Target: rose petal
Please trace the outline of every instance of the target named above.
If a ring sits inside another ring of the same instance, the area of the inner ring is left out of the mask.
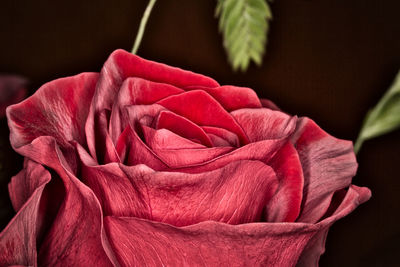
[[[25,159],[24,164],[24,169],[20,171],[17,175],[12,178],[8,186],[10,195],[10,198],[15,211],[19,211],[23,205],[33,193],[40,185],[48,183],[50,180],[50,173],[46,170],[40,165],[30,160]]]
[[[17,176],[13,177],[10,186],[10,192],[13,204],[18,213],[14,217],[0,234],[0,266],[16,265],[37,266],[37,239],[43,226],[40,213],[40,203],[44,188],[50,182],[51,176],[42,166],[32,161],[26,161],[25,164],[26,169],[22,170]],[[18,188],[21,184],[22,188]]]
[[[104,164],[112,162],[121,162],[115,147],[107,130],[109,113],[106,109],[101,112],[96,116],[96,124],[95,124],[97,128],[95,133],[96,137],[96,149],[97,157],[99,160],[99,164]]]
[[[213,126],[223,128],[235,133],[239,138],[242,144],[248,144],[248,139],[247,137],[241,128],[232,117],[217,101],[204,91],[195,90],[180,94],[168,97],[158,102],[158,103],[169,110],[182,116],[190,120],[200,126]]]
[[[135,131],[128,125],[121,135],[119,139],[116,147],[117,151],[120,156],[122,162],[127,165],[131,165],[144,164],[148,166],[153,169],[160,170],[164,170],[169,167],[145,144],[143,142],[139,137]]]
[[[202,127],[202,128],[208,135],[212,134],[213,135],[221,138],[230,144],[230,146],[237,147],[241,146],[240,145],[240,142],[236,134],[233,133],[225,129],[217,127],[205,126]]]
[[[10,140],[14,147],[20,147],[33,141],[36,137],[43,136],[53,136],[62,147],[69,147],[69,141],[74,140],[85,145],[85,138],[84,127],[90,104],[98,77],[98,73],[84,73],[70,77],[58,79],[48,83],[39,88],[33,96],[18,104],[10,106],[7,110],[7,114],[10,131]]]
[[[197,86],[214,87],[219,86],[217,82],[212,79],[205,76],[188,71],[147,60],[141,58],[128,52],[119,49],[113,52],[109,57],[103,66],[90,109],[85,128],[88,146],[91,154],[96,160],[95,143],[95,114],[102,110],[107,109],[111,110],[112,106],[123,81],[130,77],[137,77],[152,81],[173,85],[182,88],[188,86]],[[111,137],[115,138],[115,134]],[[124,129],[125,127],[120,128]]]
[[[261,108],[262,106],[258,97],[254,90],[244,87],[231,86],[223,86],[211,88],[194,86],[184,88],[187,90],[203,90],[210,94],[214,98],[228,111],[232,111],[237,109],[248,108]]]
[[[166,164],[167,164],[169,168],[182,168],[199,165],[203,165],[220,157],[234,150],[234,148],[230,147],[213,147],[211,148],[205,148],[183,149],[154,149],[154,154]],[[140,163],[146,164],[144,161]]]
[[[317,224],[293,223],[256,223],[233,225],[210,221],[184,227],[175,227],[167,224],[136,218],[106,216],[105,221],[105,227],[109,237],[111,245],[115,251],[118,259],[122,266],[217,266],[221,265],[238,266],[295,266],[301,254],[300,266],[317,266],[315,257],[306,258],[310,255],[313,243],[309,241],[313,237],[317,237],[320,232],[325,230],[335,221],[350,213],[357,205],[369,199],[369,190],[365,188],[359,188],[352,186],[349,190],[347,197],[338,210],[332,216]]]
[[[153,82],[139,78],[128,78],[123,82],[122,86],[118,92],[117,98],[113,105],[111,115],[109,131],[113,141],[116,142],[120,134],[124,129],[122,120],[122,110],[125,106],[134,105],[147,105],[152,104],[162,99],[171,95],[178,94],[183,92],[183,90],[171,85],[163,83],[159,83]]]
[[[209,137],[211,141],[213,146],[216,147],[228,147],[232,145],[229,142],[222,138],[216,135],[212,134],[208,134],[208,138]]]
[[[175,149],[183,149],[202,148],[206,148],[205,146],[198,143],[199,142],[194,142],[180,136],[166,129],[162,129],[156,130],[152,128],[146,126],[142,126],[143,133],[147,144],[150,148],[154,150]]]
[[[302,250],[316,230],[312,227],[302,224],[278,224],[256,223],[239,225],[235,226],[211,221],[204,222],[194,225],[179,228],[166,224],[133,218],[120,218],[107,216],[105,220],[105,225],[111,244],[116,252],[117,257],[122,266],[294,266]]]
[[[55,170],[57,174],[61,177],[65,187],[65,198],[54,221],[50,230],[48,231],[39,251],[38,264],[47,266],[62,265],[68,266],[77,265],[93,266],[94,265],[111,266],[111,263],[115,261],[112,251],[108,245],[107,240],[103,231],[101,207],[92,190],[87,187],[74,176],[58,145],[53,137],[43,136],[36,139],[30,144],[14,149],[19,153]]]
[[[231,114],[242,128],[248,137],[251,142],[256,142],[262,140],[282,138],[282,136],[286,136],[295,126],[297,119],[298,118],[289,116],[283,112],[270,110],[270,109],[263,108],[261,109],[242,109],[231,112]]]
[[[298,154],[293,145],[288,141],[285,146],[277,152],[277,153],[269,163],[274,170],[279,181],[279,188],[277,192],[266,207],[266,221],[271,222],[293,222],[299,216],[302,201],[303,179],[304,179],[301,165]]]
[[[260,220],[264,206],[274,193],[277,186],[276,178],[272,169],[266,165],[256,161],[237,161],[229,164],[219,169],[199,174],[187,174],[175,172],[156,172],[144,165],[128,166],[111,164],[102,166],[91,166],[84,162],[82,169],[84,180],[94,191],[101,202],[106,215],[125,216],[131,216],[165,222],[178,226],[192,224],[208,220],[220,221],[235,224],[258,221]]]
[[[156,128],[159,129],[164,128],[169,130],[181,136],[191,140],[193,139],[198,140],[205,146],[212,147],[212,142],[202,128],[201,128],[189,120],[183,117],[167,111],[162,111],[159,115],[156,124]]]
[[[293,135],[292,140],[298,152],[300,160],[302,165],[304,177],[303,206],[302,211],[297,221],[302,222],[317,222],[328,209],[333,193],[338,190],[349,186],[352,178],[356,174],[357,165],[353,149],[352,142],[338,139],[331,136],[318,127],[312,120],[305,118],[299,119],[296,131]]]

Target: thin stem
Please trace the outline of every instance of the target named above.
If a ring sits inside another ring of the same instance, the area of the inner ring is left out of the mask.
[[[136,54],[141,42],[146,25],[151,12],[156,0],[149,0],[149,2],[144,13],[140,23],[139,29],[135,40],[134,45],[131,52],[132,54]]]

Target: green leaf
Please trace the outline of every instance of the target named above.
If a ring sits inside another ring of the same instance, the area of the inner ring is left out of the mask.
[[[258,65],[262,65],[262,58],[265,51],[265,46],[267,41],[268,23],[272,18],[271,11],[266,0],[218,0],[215,13],[219,18],[219,29],[223,36],[223,44],[228,56],[229,61],[235,71],[239,69],[246,71],[251,61]]]
[[[355,151],[356,153],[360,150],[361,146],[364,141],[387,133],[396,129],[400,127],[400,71],[396,77],[392,85],[375,107],[368,112],[364,120],[362,128],[355,144]]]

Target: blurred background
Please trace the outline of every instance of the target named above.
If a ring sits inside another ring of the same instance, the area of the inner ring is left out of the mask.
[[[338,138],[355,140],[367,111],[376,103],[390,85],[400,67],[400,24],[399,19],[400,1],[355,0],[349,1],[307,0],[276,0],[271,5],[274,18],[270,25],[267,50],[262,67],[251,66],[246,73],[233,72],[227,61],[214,12],[216,0],[160,0],[156,4],[151,16],[138,54],[142,57],[201,73],[212,77],[220,83],[251,87],[262,97],[270,99],[287,112],[313,118],[324,130]],[[147,4],[147,0],[133,1],[52,1],[48,0],[26,1],[2,0],[0,6],[0,73],[16,73],[30,79],[28,96],[44,83],[57,78],[88,71],[98,72],[109,54],[118,47],[131,51],[141,17]],[[326,253],[321,257],[320,266],[397,266],[400,249],[400,173],[398,168],[400,161],[400,130],[391,133],[365,143],[358,156],[359,168],[353,183],[360,186],[368,186],[372,191],[372,198],[347,217],[334,224],[329,233],[326,246]],[[4,228],[14,214],[8,196],[7,185],[11,177],[22,168],[23,160],[9,147],[7,122],[3,117],[0,121],[0,229]]]

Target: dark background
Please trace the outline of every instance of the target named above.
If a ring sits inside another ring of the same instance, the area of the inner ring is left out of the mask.
[[[246,73],[234,73],[227,63],[214,14],[216,1],[194,0],[159,0],[154,8],[139,52],[140,56],[211,76],[221,83],[252,87],[262,97],[272,99],[284,110],[290,113],[313,118],[323,129],[337,137],[355,141],[363,118],[368,109],[376,103],[390,85],[400,67],[400,23],[399,19],[400,1],[356,0],[349,1],[305,0],[277,0],[271,5],[274,17],[270,30],[266,56],[262,67],[251,66]],[[80,0],[60,1],[22,1],[2,0],[0,4],[0,72],[23,74],[30,79],[30,95],[42,84],[53,79],[88,71],[99,71],[109,54],[117,48],[131,49],[138,26],[147,1],[84,1]],[[365,143],[358,156],[359,170],[352,183],[372,189],[372,198],[347,217],[334,224],[328,236],[325,254],[321,257],[320,266],[395,266],[398,262],[400,235],[400,178],[398,168],[400,161],[400,130]],[[11,176],[16,174],[22,166],[22,159],[12,151],[8,144],[8,130],[5,119],[1,119],[1,136],[0,230],[4,227],[13,215],[7,192],[7,184]]]

